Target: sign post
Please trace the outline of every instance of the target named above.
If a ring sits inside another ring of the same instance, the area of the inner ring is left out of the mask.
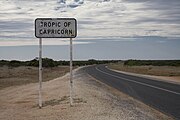
[[[38,39],[39,37],[39,108],[42,108],[43,104],[42,106],[42,38],[70,38],[70,106],[74,105],[73,104],[73,97],[72,99],[73,93],[73,59],[72,42],[72,38],[75,38],[77,35],[77,23],[76,19],[72,18],[37,18],[35,21],[35,35]]]
[[[42,38],[39,38],[39,107],[41,110],[42,106]]]
[[[73,95],[72,97],[73,93],[73,72],[72,74],[73,70],[73,56],[72,43],[72,38],[70,38],[70,104],[72,107],[73,103],[73,97],[72,99]]]

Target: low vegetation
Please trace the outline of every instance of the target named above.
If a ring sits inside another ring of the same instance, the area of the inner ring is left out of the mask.
[[[24,66],[17,67],[13,67],[3,66],[4,67],[0,67],[0,89],[7,87],[19,85],[22,85],[30,83],[35,83],[39,81],[38,78],[38,67]],[[47,68],[43,68],[43,82],[51,80],[55,78],[60,77],[64,75],[68,72],[69,72],[69,67],[67,66],[57,66],[59,67]]]
[[[14,60],[10,61],[4,60],[0,60],[0,66],[4,66],[4,65],[6,66],[13,67],[26,66],[30,66],[37,67],[39,66],[39,62],[38,58],[35,58],[35,59],[28,61],[20,61]],[[89,59],[91,60],[83,61],[73,61],[73,66],[82,66],[86,65],[101,64],[113,63],[117,63],[119,61],[117,60],[99,60]],[[52,59],[46,58],[44,58],[43,57],[42,62],[43,67],[47,67],[46,68],[50,67],[65,66],[69,66],[69,61],[56,61]]]
[[[180,76],[180,60],[129,60],[125,61],[117,60],[99,60],[89,59],[91,60],[83,61],[73,61],[73,65],[75,69],[79,66],[91,65],[96,64],[108,64],[110,68],[122,71],[151,75],[168,76]],[[12,61],[4,60],[0,60],[0,89],[11,86],[20,85],[38,82],[38,70],[39,62],[38,57],[34,59],[29,61],[24,61],[10,60]],[[65,75],[68,71],[69,73],[69,61],[56,61],[52,59],[47,58],[43,58],[43,81],[47,81]]]
[[[109,68],[121,71],[129,72],[134,73],[150,75],[163,76],[180,76],[180,60],[128,60],[126,61],[122,61],[118,63],[109,64]]]
[[[91,60],[83,61],[73,61],[73,66],[82,66],[87,65],[100,64],[117,63],[122,63],[126,66],[180,66],[180,60],[128,60],[124,61],[118,60],[101,60],[89,59]],[[12,61],[4,60],[0,60],[0,67],[5,65],[6,66],[13,67],[26,66],[30,66],[37,67],[39,66],[39,62],[38,58],[35,58],[35,59],[28,61],[24,61],[10,60]],[[56,61],[52,59],[46,58],[44,58],[42,59],[43,63],[43,67],[50,67],[65,66],[69,66],[69,61]]]
[[[20,85],[38,82],[38,70],[39,62],[38,58],[35,58],[35,59],[28,61],[24,61],[10,60],[12,61],[4,60],[0,60],[0,89],[11,86]],[[60,77],[64,75],[68,72],[69,72],[69,61],[56,61],[52,59],[47,58],[43,58],[42,60],[43,70],[43,81],[46,81],[51,80],[55,78]],[[102,60],[102,61],[91,59],[92,60],[84,61],[73,61],[73,64],[74,68],[77,68],[77,66],[82,66],[86,65],[99,64],[114,63],[118,61],[110,61]]]
[[[180,66],[180,60],[128,60],[124,62],[124,65],[129,66],[150,66],[148,65],[155,66]]]

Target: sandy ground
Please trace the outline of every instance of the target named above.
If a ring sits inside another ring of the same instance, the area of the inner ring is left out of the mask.
[[[167,77],[165,76],[157,76],[147,75],[147,77],[155,78],[156,80],[160,80],[173,83],[178,84],[180,84],[180,76]]]
[[[4,67],[0,67],[0,89],[4,89],[2,88],[18,85],[22,85],[32,83],[37,83],[38,81],[38,72],[39,68],[38,67],[22,66],[18,67],[14,67],[2,66]],[[69,67],[67,66],[58,66],[60,67],[47,68],[43,68],[43,81],[48,81],[58,77],[60,77],[64,75],[68,72],[69,72]]]
[[[169,82],[177,84],[180,84],[180,67],[168,66],[125,66],[121,63],[122,64],[110,64],[109,63],[108,68],[117,72],[120,72],[125,74],[129,74],[137,76],[152,78],[152,79],[157,80]]]
[[[143,77],[148,78],[155,80],[164,81],[171,83],[178,84],[180,84],[180,76],[172,76],[170,77],[166,76],[162,76],[148,75],[133,73],[127,72],[115,70],[114,69],[110,69],[113,71],[126,74],[131,75]]]
[[[149,107],[138,101],[137,101],[130,97],[97,81],[96,80],[80,70],[74,71],[74,103],[73,107],[70,107],[69,102],[69,78],[68,74],[60,78],[49,81],[43,83],[43,108],[39,109],[37,105],[38,101],[38,83],[33,83],[25,85],[19,86],[10,87],[0,90],[0,120],[156,120],[169,120],[173,119],[169,117],[154,109]]]

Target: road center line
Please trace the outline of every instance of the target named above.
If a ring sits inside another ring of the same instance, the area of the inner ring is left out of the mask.
[[[99,69],[96,67],[95,66],[96,70],[97,70],[103,73],[111,76],[114,77],[128,81],[132,82],[146,86],[150,87],[161,90],[172,93],[178,95],[180,95],[180,93],[173,91],[162,88],[155,86],[144,83],[136,81],[122,77],[121,77],[114,75],[111,74],[103,71]]]

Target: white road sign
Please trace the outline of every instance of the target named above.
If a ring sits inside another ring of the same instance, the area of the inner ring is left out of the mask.
[[[77,35],[77,23],[76,19],[72,18],[37,18],[35,21],[35,36],[38,38],[75,38]]]

